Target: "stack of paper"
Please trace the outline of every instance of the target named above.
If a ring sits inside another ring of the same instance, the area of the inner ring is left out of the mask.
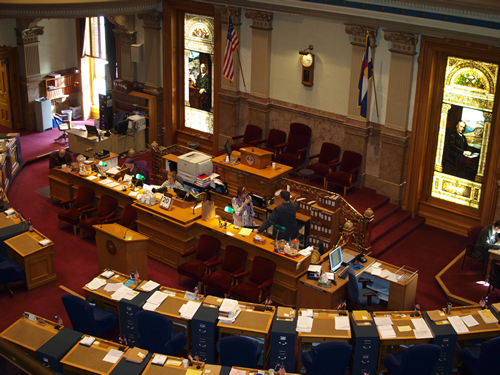
[[[486,324],[497,323],[498,321],[495,316],[494,316],[490,310],[484,309],[486,310],[481,310],[478,312]]]
[[[4,211],[4,212],[8,218],[9,217],[10,217],[16,214],[16,211],[14,209],[10,208]]]
[[[429,327],[423,318],[415,318],[411,320],[415,328],[413,331],[416,339],[425,339],[432,338],[434,337]]]
[[[305,332],[310,333],[312,329],[313,323],[313,317],[299,316],[297,320],[297,324],[296,331],[299,332]]]
[[[314,247],[310,246],[304,249],[299,251],[299,254],[304,256],[305,257],[309,256],[310,254],[311,256],[311,250],[312,252],[313,248]]]
[[[167,356],[165,355],[158,354],[154,354],[154,356],[152,360],[152,364],[163,366],[165,363],[167,359]]]
[[[104,288],[105,291],[110,292],[115,292],[123,286],[123,284],[121,283],[116,283],[110,282],[109,284],[108,282]]]
[[[159,286],[160,284],[151,280],[149,280],[149,281],[142,285],[141,284],[141,289],[147,292],[151,291]]]
[[[451,324],[457,333],[464,333],[469,332],[469,330],[460,316],[450,316],[449,315],[448,320]]]
[[[97,278],[97,277],[90,282],[86,284],[86,287],[91,290],[96,290],[106,284],[106,280],[101,278]]]
[[[335,319],[335,329],[338,330],[350,330],[349,316],[336,316]]]
[[[468,326],[466,327],[472,327],[478,325],[479,325],[479,323],[473,316],[469,314],[470,315],[462,316],[461,318],[463,322]]]
[[[241,312],[241,308],[240,307],[238,301],[231,299],[225,298],[221,305],[219,309],[219,314],[218,318],[220,322],[227,323],[233,323]]]
[[[390,317],[375,317],[374,319],[379,331],[381,337],[384,338],[395,338],[396,334],[393,328],[393,323]]]
[[[101,275],[103,278],[108,279],[114,275],[114,272],[112,270],[108,270],[104,272]]]
[[[201,302],[189,301],[186,304],[182,305],[180,309],[179,310],[181,318],[191,320],[201,304]]]
[[[117,363],[118,361],[121,357],[123,353],[124,352],[114,349],[110,349],[110,350],[107,355],[102,360],[110,363]]]
[[[89,336],[85,336],[80,342],[81,345],[87,346],[89,347],[94,343],[95,339],[94,337]]]
[[[139,292],[135,292],[131,289],[127,287],[122,285],[119,289],[112,294],[111,297],[113,300],[117,300],[119,301],[123,299],[128,300],[133,299],[137,294],[138,296]]]
[[[168,296],[168,294],[159,291],[155,291],[148,299],[144,305],[143,308],[145,310],[153,311],[157,309],[161,304]]]

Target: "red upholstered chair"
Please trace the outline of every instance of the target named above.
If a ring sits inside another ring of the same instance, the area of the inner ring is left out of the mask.
[[[232,137],[233,142],[234,141],[239,139],[243,139],[240,143],[236,143],[231,146],[232,150],[236,150],[237,151],[241,148],[246,147],[250,147],[255,146],[260,139],[262,134],[262,128],[258,127],[259,126],[248,124],[245,129],[244,135],[241,135]]]
[[[247,257],[247,251],[235,246],[229,245],[226,246],[223,258],[211,263],[207,264],[209,269],[214,269],[217,265],[222,264],[221,270],[214,271],[203,277],[204,293],[206,296],[206,287],[209,287],[224,293],[224,296],[227,297],[233,284],[233,276],[244,271]]]
[[[283,151],[275,155],[275,161],[279,163],[287,165],[293,168],[297,168],[304,163],[309,146],[311,135],[311,129],[309,126],[299,123],[292,123],[290,126],[290,131],[288,137],[288,142],[277,146],[275,146]],[[283,150],[286,146],[285,152]]]
[[[192,254],[196,254],[194,259],[180,264],[177,268],[179,276],[178,284],[180,284],[181,275],[185,275],[198,282],[198,290],[200,290],[201,285],[201,281],[206,274],[207,270],[207,264],[208,264],[217,260],[220,247],[221,244],[219,240],[211,236],[202,234],[198,240],[197,248],[181,253],[181,257],[184,258]]]
[[[260,145],[266,142],[266,146],[261,148],[267,151],[275,153],[279,150],[279,149],[275,147],[281,145],[285,144],[286,140],[286,134],[284,131],[277,129],[270,129],[269,131],[268,138],[260,141],[256,144]],[[274,161],[274,156],[273,159]]]
[[[340,166],[338,171],[334,171],[328,174],[325,179],[324,183],[325,189],[328,189],[328,184],[331,183],[335,185],[342,186],[344,189],[344,196],[346,195],[346,191],[350,188],[356,186],[358,174],[361,167],[362,155],[353,151],[345,150],[343,154],[342,159],[340,162],[335,163],[331,166],[333,171],[338,165]]]
[[[63,210],[58,213],[59,227],[61,229],[61,222],[67,222],[73,226],[74,234],[76,237],[76,230],[79,225],[81,215],[83,211],[92,207],[95,193],[91,188],[80,186],[77,191],[75,198],[66,201],[62,201],[61,204],[64,208],[67,204],[69,208]]]
[[[95,230],[92,225],[102,224],[105,219],[109,219],[115,214],[118,204],[117,199],[107,195],[103,195],[99,201],[98,207],[91,208],[86,210],[82,211],[82,217],[86,218],[80,221],[80,236],[82,239],[84,230],[91,233],[95,236]],[[92,212],[98,211],[97,212],[96,216],[92,216]]]
[[[482,231],[483,227],[482,225],[475,225],[477,226],[470,227],[468,230],[468,244],[467,244],[465,252],[461,269],[463,269],[466,257],[470,257],[475,259],[473,255],[475,247],[481,231]],[[482,261],[482,264],[481,277],[484,271],[485,258],[484,257]]]
[[[340,153],[341,150],[339,146],[332,143],[323,142],[322,146],[319,154],[313,155],[309,157],[309,161],[313,159],[318,158],[318,162],[314,163],[308,165],[307,168],[313,170],[315,174],[324,178],[333,171],[331,169],[333,164],[339,161]]]
[[[115,217],[108,219],[104,221],[104,224],[119,222],[123,226],[132,230],[137,230],[137,223],[135,223],[135,222],[137,218],[137,213],[135,209],[136,208],[133,208],[131,204],[126,204],[123,209],[123,211],[121,217]]]
[[[266,299],[270,294],[271,287],[273,282],[276,264],[270,260],[266,258],[258,256],[255,256],[252,263],[251,270],[235,275],[235,279],[242,279],[244,276],[249,275],[249,280],[238,284],[234,286],[230,289],[230,295],[233,299],[256,303],[260,303]]]

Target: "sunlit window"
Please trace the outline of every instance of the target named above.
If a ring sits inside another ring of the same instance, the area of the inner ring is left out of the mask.
[[[106,37],[104,24],[105,20],[104,16],[86,18],[85,51],[85,55],[89,60],[88,64],[89,68],[90,84],[92,107],[99,107],[99,94],[106,94],[106,75],[105,71],[107,62],[106,47]]]

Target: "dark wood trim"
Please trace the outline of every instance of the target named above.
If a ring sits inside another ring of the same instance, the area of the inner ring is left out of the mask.
[[[13,129],[24,129],[23,115],[21,103],[21,98],[19,68],[17,48],[14,47],[0,46],[0,60],[8,59],[9,72],[8,83],[10,91],[10,100],[12,115],[12,123]]]

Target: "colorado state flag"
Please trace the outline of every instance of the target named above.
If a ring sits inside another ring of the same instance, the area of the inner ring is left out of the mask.
[[[367,36],[366,49],[364,55],[361,67],[359,82],[358,87],[358,108],[360,108],[360,116],[366,119],[367,115],[368,97],[368,85],[369,81],[372,77],[373,71],[373,65],[370,47],[370,39],[368,35]]]

